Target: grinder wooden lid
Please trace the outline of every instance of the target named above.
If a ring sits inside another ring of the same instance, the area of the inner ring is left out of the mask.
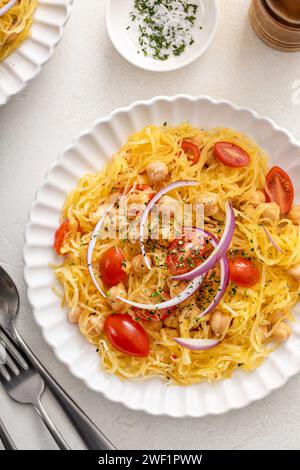
[[[282,0],[252,0],[250,8],[250,17],[253,28],[257,34],[266,44],[275,49],[283,51],[292,52],[300,51],[300,1]],[[291,7],[292,3],[295,4]]]
[[[300,27],[300,0],[264,0],[270,13],[280,22],[292,27]]]

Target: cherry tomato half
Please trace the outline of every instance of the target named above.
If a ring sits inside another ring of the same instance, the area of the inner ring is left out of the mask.
[[[278,166],[273,166],[275,167],[271,168],[266,177],[267,195],[272,201],[277,203],[280,207],[281,214],[287,214],[291,209],[293,204],[294,198],[294,190],[292,182],[288,174]]]
[[[229,260],[229,264],[230,280],[234,282],[239,286],[244,287],[251,287],[258,283],[260,279],[260,274],[259,270],[256,266],[253,261],[247,259],[242,257],[239,257]]]
[[[205,250],[203,238],[199,233],[193,230],[186,230],[182,238],[175,239],[169,246],[166,261],[170,274],[177,275],[183,274],[194,269],[203,262],[203,255]]]
[[[214,146],[214,154],[217,159],[226,166],[231,167],[243,167],[249,165],[250,161],[250,157],[247,152],[237,145],[229,142],[217,142]]]
[[[199,149],[196,145],[189,141],[183,141],[181,145],[181,147],[184,153],[187,154],[188,159],[190,160],[192,165],[196,164],[199,161],[201,153]]]
[[[60,255],[61,255],[61,249],[66,235],[70,229],[70,225],[69,220],[65,220],[56,231],[55,233],[54,242],[54,248],[57,254]]]
[[[128,314],[112,314],[105,319],[104,330],[111,344],[117,349],[123,353],[132,356],[141,357],[145,357],[149,354],[150,344],[149,338],[146,332],[139,323],[135,322]]]
[[[112,247],[105,252],[102,256],[99,263],[100,271],[102,279],[105,285],[110,287],[126,281],[128,276],[123,269],[125,260],[124,252],[118,247]]]

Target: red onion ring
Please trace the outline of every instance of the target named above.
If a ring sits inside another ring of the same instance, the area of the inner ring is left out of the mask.
[[[229,266],[227,256],[224,256],[220,261],[220,267],[221,273],[220,285],[218,289],[217,293],[214,298],[210,305],[198,316],[196,320],[201,318],[209,313],[216,308],[217,305],[219,304],[225,293],[229,283]],[[210,242],[216,249],[218,245],[218,240],[213,234],[198,227],[196,227],[193,229],[200,232],[204,235],[210,238]]]
[[[229,282],[229,268],[228,261],[225,255],[220,261],[221,273],[221,277],[220,286],[216,295],[210,305],[198,316],[196,320],[199,319],[214,310],[221,300],[228,286]],[[209,339],[196,339],[178,338],[174,338],[174,341],[180,345],[190,350],[199,351],[208,350],[218,345],[220,342],[219,340]],[[194,229],[211,238],[210,242],[211,242],[214,247],[217,247],[218,241],[214,235],[201,229],[196,227]]]
[[[226,202],[226,222],[223,234],[215,249],[207,259],[204,263],[192,270],[184,274],[173,276],[172,279],[175,280],[185,281],[190,280],[200,275],[205,273],[216,265],[218,261],[225,256],[233,237],[235,226],[235,217],[232,205],[228,202]]]
[[[197,351],[201,351],[208,350],[218,345],[220,342],[219,340],[211,339],[201,339],[179,338],[174,338],[174,341],[180,345],[181,346],[187,349]]]
[[[198,181],[193,180],[187,181],[189,180],[181,180],[183,181],[178,181],[170,184],[165,187],[158,192],[149,202],[142,214],[140,222],[140,232],[139,241],[142,254],[146,265],[149,270],[151,270],[151,267],[147,258],[144,243],[144,239],[145,225],[147,221],[148,216],[150,212],[156,203],[162,196],[175,189],[183,187],[196,186],[200,184]],[[197,276],[193,276],[194,279]],[[204,273],[199,273],[202,274]]]
[[[10,0],[7,4],[0,9],[0,17],[2,16],[10,10],[15,4],[17,0]]]
[[[104,222],[107,215],[113,207],[116,201],[115,199],[108,207],[105,211],[97,224],[94,229],[92,233],[91,239],[88,246],[87,253],[87,264],[89,273],[94,284],[97,289],[101,294],[106,299],[106,295],[100,286],[94,274],[92,264],[92,258],[98,234],[101,230]]]
[[[159,310],[172,308],[186,300],[196,292],[202,283],[207,272],[212,267],[214,267],[217,262],[220,261],[221,273],[221,278],[220,287],[214,299],[208,307],[197,317],[200,318],[208,313],[215,308],[221,300],[227,288],[229,281],[229,273],[228,262],[226,256],[217,260],[213,266],[208,267],[207,262],[211,257],[202,265],[206,264],[206,270],[201,274],[193,278],[187,288],[175,297],[166,301],[156,304],[145,304],[131,301],[120,296],[116,296],[117,299],[133,307],[148,310]],[[116,201],[115,199],[106,210],[97,224],[92,233],[91,240],[88,247],[87,254],[87,262],[89,273],[94,284],[103,297],[106,298],[106,294],[100,286],[94,274],[92,264],[92,258],[98,234],[101,229],[107,215],[114,205]],[[218,242],[217,238],[209,232],[207,232],[198,227],[194,228],[210,239],[210,241],[215,249],[213,253],[215,253],[222,240]],[[199,184],[197,182],[189,181],[184,182],[184,181],[173,183],[173,184],[163,189],[167,192],[183,185],[194,186]],[[156,197],[156,201],[162,196],[158,193],[152,200]],[[150,210],[148,205],[148,211],[146,214],[145,221]],[[229,208],[234,212],[229,204]]]
[[[205,276],[201,275],[193,279],[190,283],[185,290],[184,290],[179,294],[171,299],[157,304],[146,304],[134,302],[120,296],[116,296],[117,299],[131,306],[136,308],[155,311],[159,310],[168,309],[172,308],[186,300],[194,294],[199,288],[203,281]]]
[[[131,306],[138,308],[149,310],[157,310],[168,309],[173,307],[186,300],[198,290],[200,286],[204,279],[203,274],[194,279],[187,287],[187,288],[175,297],[174,298],[159,304],[145,304],[133,302],[120,296],[116,296],[117,299]],[[101,218],[95,227],[92,233],[91,240],[88,247],[87,254],[87,264],[90,276],[95,286],[100,293],[105,299],[107,297],[105,293],[99,284],[94,274],[92,264],[92,258],[98,234],[100,232],[104,222],[107,215],[113,207],[116,201],[115,199],[108,207],[103,214]]]
[[[284,252],[274,240],[268,230],[263,226],[263,229],[264,231],[267,236],[267,237],[271,243],[279,252],[284,253]]]

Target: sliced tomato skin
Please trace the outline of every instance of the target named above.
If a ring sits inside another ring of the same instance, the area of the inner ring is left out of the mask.
[[[186,273],[194,269],[198,266],[203,262],[203,256],[205,249],[203,245],[203,240],[196,231],[188,230],[182,238],[178,238],[173,241],[169,246],[167,255],[166,262],[168,269],[172,275],[178,275]]]
[[[201,153],[199,148],[193,143],[190,141],[186,140],[182,142],[181,147],[184,153],[187,154],[189,160],[190,160],[192,165],[195,165],[199,161]]]
[[[120,248],[115,246],[107,250],[102,256],[99,263],[100,272],[102,280],[106,286],[111,287],[124,282],[127,280],[128,276],[123,269],[123,265],[126,260],[123,252]]]
[[[61,249],[66,235],[70,229],[70,223],[68,219],[67,219],[59,226],[55,233],[54,240],[54,248],[57,254],[60,255],[61,255]]]
[[[242,257],[237,257],[229,260],[229,266],[230,280],[234,282],[239,286],[244,287],[252,287],[258,283],[260,279],[260,274],[259,270],[253,261]]]
[[[136,357],[144,357],[148,356],[150,348],[150,343],[148,335],[141,325],[133,320],[128,314],[112,314],[105,319],[104,330],[110,343],[118,350],[125,354]]]
[[[270,169],[266,177],[266,183],[267,189],[266,194],[269,201],[275,202],[279,205],[281,214],[287,214],[291,210],[294,200],[294,189],[293,184],[288,174],[281,168],[277,166]]]
[[[242,167],[250,165],[250,157],[246,151],[239,146],[230,142],[221,141],[214,144],[214,154],[217,159],[226,166],[231,167]]]

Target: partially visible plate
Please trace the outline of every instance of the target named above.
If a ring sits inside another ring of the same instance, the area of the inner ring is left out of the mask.
[[[70,16],[73,0],[39,0],[37,8],[34,14],[32,27],[30,36],[21,44],[21,46],[2,62],[0,62],[0,105],[6,104],[10,97],[21,91],[26,85],[30,81],[37,76],[43,66],[49,59],[53,53],[55,47],[62,38],[64,26]]]
[[[279,165],[289,172],[294,184],[298,202],[300,194],[300,145],[286,132],[269,119],[261,117],[251,110],[239,108],[229,102],[217,101],[207,97],[194,98],[189,96],[180,95],[173,97],[159,97],[149,101],[137,102],[126,108],[118,109],[109,116],[99,120],[62,154],[49,170],[38,192],[29,217],[24,251],[25,277],[28,287],[28,294],[36,321],[41,328],[45,339],[53,348],[56,355],[76,377],[81,378],[90,389],[103,393],[110,400],[122,403],[131,409],[142,410],[155,415],[165,414],[175,417],[193,416],[198,417],[210,414],[217,414],[248,405],[252,401],[263,398],[271,391],[281,386],[293,375],[300,371],[300,315],[294,325],[291,338],[267,358],[261,367],[250,373],[239,370],[235,371],[232,378],[215,384],[203,383],[187,387],[167,386],[159,377],[143,381],[131,381],[123,382],[101,370],[100,361],[94,347],[81,336],[78,327],[68,322],[66,310],[62,310],[59,300],[51,289],[56,279],[48,264],[62,262],[55,254],[52,246],[55,231],[59,223],[60,210],[67,194],[84,174],[99,171],[104,164],[127,140],[132,133],[149,124],[160,124],[177,125],[185,121],[206,128],[226,126],[245,133],[253,139],[270,154],[272,164]],[[300,314],[299,303],[294,312]]]

